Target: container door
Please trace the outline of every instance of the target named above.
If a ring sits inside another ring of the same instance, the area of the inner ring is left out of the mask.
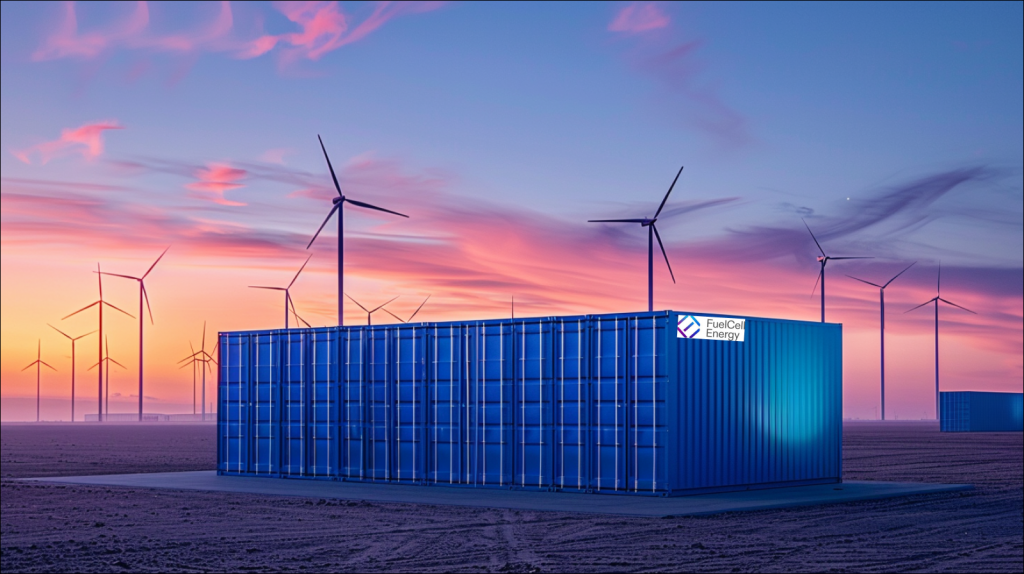
[[[515,455],[514,482],[523,487],[543,488],[553,485],[553,406],[552,401],[554,382],[552,377],[554,364],[551,325],[541,321],[525,321],[514,326],[516,362],[515,377],[518,385],[515,408],[515,440],[518,451]]]
[[[367,343],[366,370],[367,400],[368,412],[365,441],[366,449],[366,477],[375,480],[390,480],[393,474],[390,463],[391,457],[392,425],[392,389],[389,383],[390,367],[389,360],[390,342],[386,328],[366,328]]]
[[[281,417],[280,384],[281,371],[280,366],[280,334],[257,334],[251,335],[253,359],[253,377],[251,383],[253,397],[252,406],[252,451],[250,471],[256,474],[275,474],[279,472],[280,460],[280,425]]]
[[[301,335],[307,342],[307,354],[310,366],[305,374],[309,382],[309,426],[307,431],[308,447],[306,474],[314,476],[337,476],[339,471],[338,421],[340,417],[340,407],[338,399],[337,352],[337,331],[314,331]]]
[[[340,423],[340,436],[342,443],[342,476],[348,478],[361,479],[366,477],[366,462],[367,458],[365,442],[368,407],[366,396],[366,378],[365,359],[367,355],[367,332],[362,329],[340,329],[342,352],[342,375],[341,387],[342,419]]]
[[[454,484],[467,481],[464,470],[465,462],[462,448],[464,432],[463,412],[466,407],[462,364],[464,354],[462,341],[464,336],[462,327],[449,326],[445,327],[431,327],[428,370],[427,413],[430,423],[426,438],[427,443],[426,454],[428,458],[427,469],[427,481],[431,483]]]
[[[629,333],[629,349],[627,392],[628,396],[627,415],[629,421],[627,441],[630,446],[627,488],[635,492],[660,492],[668,489],[667,472],[668,467],[667,452],[668,439],[667,398],[668,371],[667,366],[666,333],[664,329],[664,317],[646,317],[630,320]]]
[[[511,324],[481,324],[468,329],[473,354],[467,379],[469,383],[471,460],[474,484],[504,486],[512,483],[514,471],[512,429],[514,399],[513,344],[514,338]]]
[[[239,473],[249,473],[250,407],[251,398],[250,387],[250,341],[248,335],[227,334],[220,337],[220,358],[218,399],[219,397],[218,420],[220,436],[218,470],[222,472]]]
[[[587,439],[589,432],[590,379],[588,375],[589,321],[581,320],[561,321],[556,325],[555,339],[557,355],[554,396],[555,404],[555,483],[559,488],[585,490],[590,488],[590,460]]]
[[[306,474],[306,466],[307,400],[308,396],[304,334],[290,332],[285,332],[280,335],[283,347],[282,353],[283,361],[281,369],[282,400],[281,407],[281,473],[290,476],[302,476]]]
[[[393,430],[394,444],[391,450],[393,458],[394,480],[416,482],[424,481],[426,462],[424,452],[424,430],[426,425],[425,400],[426,385],[425,374],[426,329],[411,327],[407,328],[395,327],[390,330],[391,349],[393,353],[394,399],[393,409],[395,426]]]
[[[593,322],[593,399],[591,403],[591,461],[592,467],[591,488],[600,491],[626,490],[627,439],[626,434],[627,418],[626,399],[627,393],[628,319],[612,318],[596,318]]]

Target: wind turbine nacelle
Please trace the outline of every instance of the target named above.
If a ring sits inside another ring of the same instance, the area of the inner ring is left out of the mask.
[[[335,197],[332,199],[332,203],[335,205],[336,205],[344,201],[344,197]]]
[[[816,259],[817,262],[824,262],[826,259],[826,257],[820,256],[819,255]]]

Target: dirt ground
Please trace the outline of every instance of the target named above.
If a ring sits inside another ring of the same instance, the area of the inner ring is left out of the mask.
[[[215,430],[212,425],[3,425],[0,435],[0,570],[6,572],[213,571],[496,572],[638,572],[642,571],[779,572],[1020,572],[1024,561],[1024,436],[1020,433],[942,434],[934,423],[849,423],[845,425],[845,479],[973,483],[975,491],[816,507],[727,514],[705,517],[659,519],[355,502],[262,496],[31,484],[12,480],[20,477],[198,470],[214,468]]]

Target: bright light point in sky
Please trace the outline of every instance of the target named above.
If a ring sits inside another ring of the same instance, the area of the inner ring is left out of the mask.
[[[877,292],[846,275],[877,282],[918,261],[886,291],[886,410],[902,419],[933,417],[933,315],[903,312],[935,296],[940,260],[943,296],[979,314],[941,309],[943,389],[1020,391],[1024,380],[1024,185],[1024,43],[1022,3],[780,4],[673,3],[1,3],[1,102],[0,419],[34,421],[35,377],[19,369],[41,355],[60,372],[42,374],[43,418],[69,418],[70,346],[47,322],[74,336],[96,328],[95,317],[60,318],[98,298],[95,269],[138,276],[168,245],[172,248],[146,281],[155,323],[145,325],[146,409],[151,412],[192,412],[192,374],[176,364],[199,344],[205,320],[209,350],[218,331],[283,327],[281,300],[247,286],[286,284],[310,253],[311,261],[289,292],[300,315],[316,327],[336,323],[336,228],[333,221],[309,250],[305,249],[335,193],[316,138],[322,135],[346,196],[408,214],[409,219],[345,207],[345,290],[374,306],[397,296],[387,309],[405,318],[429,295],[417,321],[507,317],[514,296],[517,317],[646,310],[647,238],[642,229],[585,222],[653,214],[680,165],[687,166],[657,223],[678,283],[661,267],[655,269],[655,308],[693,312],[816,320],[821,312],[814,284],[820,254],[800,221],[806,220],[830,256],[865,255],[874,259],[828,263],[826,319],[844,324],[844,416],[872,419],[879,402],[879,320]],[[137,403],[137,322],[114,313],[105,319],[112,357],[128,368],[111,372],[112,412],[130,412]],[[78,345],[79,413],[95,412],[97,342],[87,338]],[[104,297],[133,313],[139,296],[131,281],[104,281]],[[365,323],[365,313],[347,304],[345,323]]]

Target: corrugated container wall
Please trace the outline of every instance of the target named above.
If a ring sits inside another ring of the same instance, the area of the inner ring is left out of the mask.
[[[944,432],[1024,432],[1024,393],[1009,393],[960,391],[960,392],[940,392],[940,429]]]
[[[842,346],[840,325],[751,318],[738,319],[743,340],[711,340],[714,332],[692,326],[709,318],[669,312],[220,333],[218,470],[221,474],[545,490],[664,495],[841,481]]]

